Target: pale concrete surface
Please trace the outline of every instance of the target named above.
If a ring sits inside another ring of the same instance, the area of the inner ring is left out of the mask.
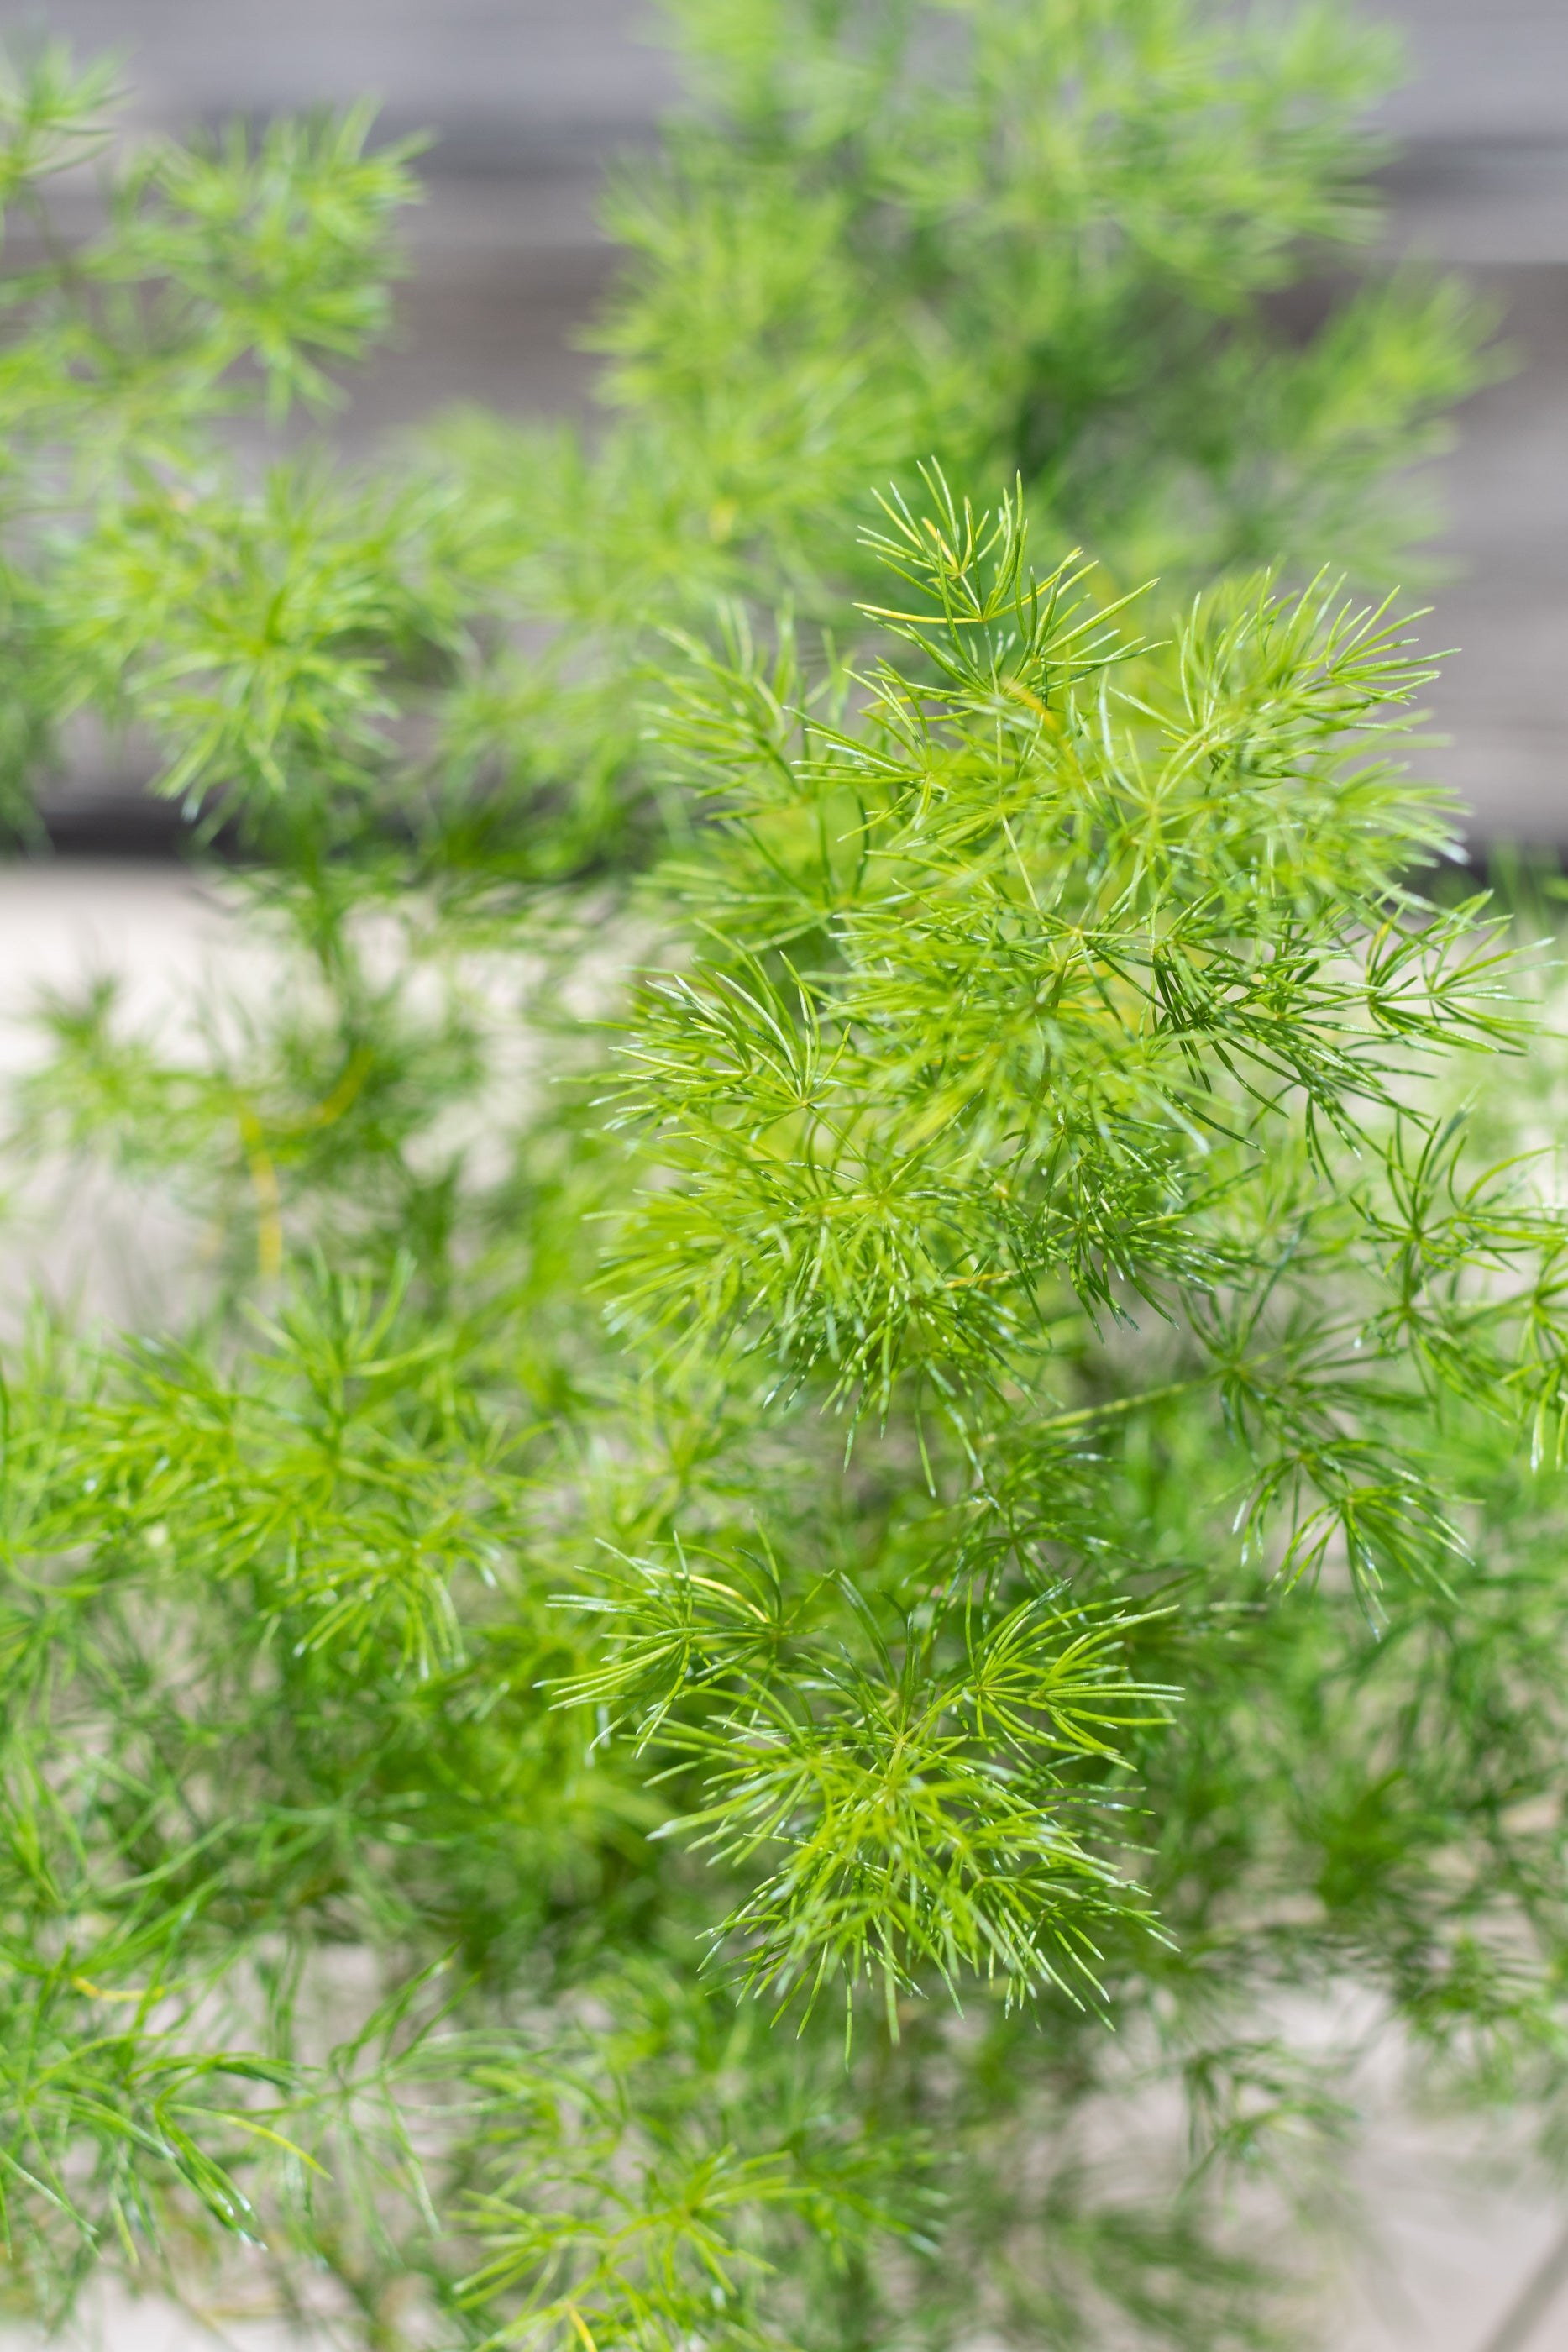
[[[1568,2203],[1539,2180],[1486,2166],[1468,2134],[1423,2131],[1393,2111],[1377,2121],[1354,2169],[1367,2241],[1348,2265],[1339,2317],[1324,2329],[1322,2352],[1491,2352],[1499,2330],[1562,2237]],[[1560,2352],[1568,2342],[1568,2290],[1560,2283],[1507,2352]]]
[[[173,1052],[198,1045],[197,1017],[214,1016],[226,998],[255,1001],[277,978],[277,961],[239,929],[220,898],[181,866],[141,861],[131,865],[75,861],[22,867],[0,863],[0,1135],[12,1128],[15,1086],[47,1055],[47,1040],[37,1016],[49,996],[75,1000],[99,976],[117,982],[118,1019],[127,1030],[152,1036]],[[35,1295],[77,1319],[116,1328],[158,1328],[190,1297],[201,1260],[201,1237],[155,1183],[131,1186],[105,1169],[53,1159],[37,1164],[11,1156],[0,1189],[0,1335],[13,1331]]]
[[[7,1077],[35,1064],[45,1048],[35,1017],[47,996],[77,993],[100,974],[117,979],[128,1019],[139,1024],[183,1021],[214,970],[244,954],[228,911],[204,883],[182,866],[86,860],[0,865],[0,1074]]]

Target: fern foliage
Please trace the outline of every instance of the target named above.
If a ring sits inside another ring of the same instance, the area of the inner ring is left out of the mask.
[[[8,1128],[19,1192],[86,1162],[174,1209],[187,1266],[166,1314],[131,1332],[16,1297],[5,1363],[0,1620],[0,2282],[13,2308],[61,2326],[100,2266],[207,2307],[238,2293],[338,2343],[632,2352],[1273,2344],[1306,2311],[1371,2042],[1394,2046],[1429,2091],[1561,2116],[1563,1516],[1568,1243],[1551,1159],[1561,1075],[1522,929],[1454,878],[1458,813],[1408,770],[1428,667],[1384,577],[1410,520],[1392,475],[1487,362],[1463,292],[1375,274],[1310,333],[1286,298],[1373,226],[1361,114],[1389,70],[1384,40],[1326,8],[1255,22],[1197,0],[968,0],[960,7],[681,0],[693,108],[610,205],[629,258],[597,333],[611,416],[590,434],[458,417],[358,468],[257,438],[314,404],[385,323],[392,215],[413,185],[361,116],[130,157],[107,145],[108,78],[43,51],[5,88],[3,186],[24,227],[57,172],[102,152],[106,225],[77,250],[21,235],[5,288],[5,737],[14,822],[72,730],[129,728],[251,924],[274,979],[154,1036],[103,985],[54,1002]]]

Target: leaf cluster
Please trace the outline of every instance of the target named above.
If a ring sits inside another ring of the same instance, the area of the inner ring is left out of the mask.
[[[5,742],[18,781],[61,720],[142,728],[199,843],[232,819],[254,862],[225,886],[270,959],[261,1001],[206,1003],[173,1035],[136,1031],[106,988],[54,1003],[11,1144],[46,1185],[68,1159],[178,1205],[185,1297],[129,1337],[33,1323],[7,1353],[0,1529],[0,2168],[8,2296],[53,2321],[99,2261],[200,2300],[235,2284],[353,2342],[639,2351],[1277,2343],[1343,2167],[1369,2039],[1456,2095],[1515,2101],[1560,2136],[1564,2052],[1562,1492],[1565,1234],[1549,1150],[1563,1074],[1531,1015],[1539,983],[1493,908],[1429,882],[1457,845],[1455,811],[1403,770],[1427,670],[1375,576],[1406,527],[1389,475],[1480,364],[1462,292],[1369,281],[1303,336],[1282,298],[1373,226],[1360,113],[1387,69],[1385,45],[1325,8],[1265,23],[1196,0],[968,0],[956,8],[686,0],[674,12],[700,101],[612,208],[630,258],[599,333],[613,415],[595,436],[469,420],[361,470],[227,438],[279,422],[380,331],[407,160],[353,118],[110,161],[108,79],[46,52],[6,89]],[[44,186],[91,153],[108,174],[104,224],[84,240],[43,235]],[[988,515],[962,486],[1014,481]]]

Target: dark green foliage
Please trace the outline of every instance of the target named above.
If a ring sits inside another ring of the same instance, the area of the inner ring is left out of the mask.
[[[140,1336],[68,1335],[37,1314],[9,1355],[5,1403],[0,2140],[6,2293],[55,2319],[100,2261],[201,2300],[235,2276],[351,2343],[653,2351],[1272,2344],[1303,2311],[1367,2035],[1389,2036],[1432,2086],[1561,2111],[1563,1245],[1546,1161],[1560,1081],[1529,969],[1481,902],[1424,890],[1455,816],[1398,763],[1426,672],[1394,610],[1318,566],[1383,570],[1400,528],[1385,473],[1475,373],[1474,327],[1454,289],[1370,287],[1301,344],[1270,304],[1368,220],[1356,116],[1386,70],[1382,44],[1322,11],[1254,27],[1189,0],[991,0],[944,13],[723,3],[677,12],[707,100],[614,209],[632,257],[601,332],[617,418],[590,443],[468,420],[366,475],[235,457],[222,428],[243,399],[281,416],[381,322],[385,227],[406,179],[354,121],[128,164],[102,241],[7,281],[16,772],[68,713],[148,730],[166,789],[246,837],[245,900],[277,974],[258,1000],[203,1006],[179,1049],[130,1030],[108,989],[49,1008],[52,1056],[23,1090],[13,1142],[42,1167],[96,1155],[189,1218],[193,1305]],[[47,58],[9,103],[17,200],[92,137],[103,89]]]

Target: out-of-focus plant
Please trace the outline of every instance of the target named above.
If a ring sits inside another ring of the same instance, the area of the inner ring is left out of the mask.
[[[1225,571],[1281,564],[1311,576],[1324,561],[1388,583],[1429,522],[1410,462],[1441,444],[1448,413],[1486,370],[1484,315],[1460,283],[1367,265],[1381,211],[1367,174],[1385,152],[1364,117],[1398,74],[1389,34],[1331,6],[1256,16],[1189,0],[974,0],[927,7],[894,0],[682,0],[669,11],[694,97],[659,158],[622,174],[608,215],[630,258],[591,344],[606,355],[610,427],[589,437],[458,417],[439,436],[476,534],[472,558],[512,577],[529,614],[557,632],[546,656],[509,655],[472,681],[481,730],[499,693],[517,711],[510,778],[530,808],[572,813],[580,848],[614,837],[641,781],[632,740],[603,685],[642,635],[719,593],[790,604],[836,629],[854,626],[849,599],[873,590],[841,519],[874,520],[868,485],[893,478],[913,495],[918,465],[936,451],[956,478],[991,483],[1021,474],[1041,529],[1090,551],[1113,593],[1157,577],[1166,611]],[[458,740],[475,746],[466,698],[458,698]]]
[[[1482,318],[1463,287],[1364,266],[1379,213],[1366,173],[1383,152],[1361,121],[1396,68],[1387,37],[1328,7],[1254,22],[1198,0],[977,0],[956,8],[724,0],[673,12],[695,95],[660,156],[624,172],[609,209],[628,259],[598,329],[611,422],[593,433],[450,419],[422,466],[361,478],[283,463],[262,478],[224,457],[214,425],[247,404],[272,417],[334,397],[329,364],[354,357],[384,323],[391,215],[412,194],[407,149],[366,152],[364,115],[192,152],[162,148],[118,166],[105,233],[68,246],[46,226],[48,177],[101,142],[106,79],[47,53],[9,95],[11,215],[44,224],[6,291],[11,330],[4,415],[10,448],[15,773],[47,714],[89,700],[174,746],[161,788],[226,810],[268,838],[309,824],[319,856],[364,802],[420,841],[450,890],[642,856],[661,829],[629,686],[657,632],[727,593],[852,631],[868,575],[854,549],[874,479],[913,485],[933,452],[957,479],[1024,479],[1040,524],[1124,591],[1158,575],[1166,608],[1228,568],[1334,564],[1385,577],[1426,522],[1409,469],[1485,368]],[[1315,286],[1358,266],[1360,287],[1324,304]]]
[[[237,403],[281,416],[381,322],[386,223],[406,181],[354,122],[122,164],[103,239],[21,270],[6,362],[17,406],[10,525],[23,745],[83,707],[142,728],[193,818],[237,827],[283,981],[169,1046],[131,1031],[108,988],[50,1009],[54,1054],[24,1089],[17,1149],[102,1156],[184,1202],[205,1278],[194,1310],[109,1343],[34,1320],[5,1372],[0,2279],[17,2305],[57,2317],[100,2262],[199,2301],[243,2277],[285,2315],[359,2344],[630,2348],[1267,2344],[1285,2329],[1353,2121],[1362,2019],[1402,2041],[1431,2081],[1556,2110],[1561,2097],[1563,1222],[1512,1099],[1525,1051],[1537,1108],[1557,1080],[1503,934],[1423,878],[1454,846],[1453,813],[1398,764],[1426,675],[1392,609],[1317,571],[1324,553],[1375,572],[1396,534],[1375,494],[1478,362],[1453,292],[1367,291],[1299,346],[1270,306],[1325,241],[1366,226],[1357,115],[1384,69],[1382,46],[1324,12],[1252,30],[1194,0],[999,0],[943,12],[745,5],[680,12],[706,106],[617,205],[634,257],[602,329],[618,420],[590,442],[476,424],[362,475],[226,445]],[[103,87],[46,59],[8,100],[16,203],[94,137]],[[950,481],[1018,482],[979,514]]]
[[[79,69],[54,45],[11,67],[0,89],[0,194],[7,236],[7,269],[0,286],[0,423],[5,814],[26,824],[24,787],[59,719],[89,700],[115,710],[141,647],[157,646],[141,688],[147,719],[189,723],[202,707],[200,681],[262,653],[240,711],[196,734],[220,761],[241,751],[267,773],[268,711],[289,688],[295,726],[311,677],[323,698],[319,724],[351,740],[354,712],[342,661],[328,678],[324,646],[385,625],[398,599],[380,533],[381,582],[373,596],[341,549],[334,564],[322,548],[309,579],[283,580],[318,536],[279,486],[262,500],[273,543],[236,509],[223,425],[247,409],[280,424],[300,403],[319,407],[337,397],[328,366],[358,357],[388,322],[392,217],[415,194],[407,148],[368,152],[369,110],[328,123],[281,123],[254,140],[238,131],[207,148],[149,147],[125,158],[113,144],[113,77],[104,66]],[[95,165],[101,184],[101,225],[73,239],[50,207],[55,183],[76,188]]]

